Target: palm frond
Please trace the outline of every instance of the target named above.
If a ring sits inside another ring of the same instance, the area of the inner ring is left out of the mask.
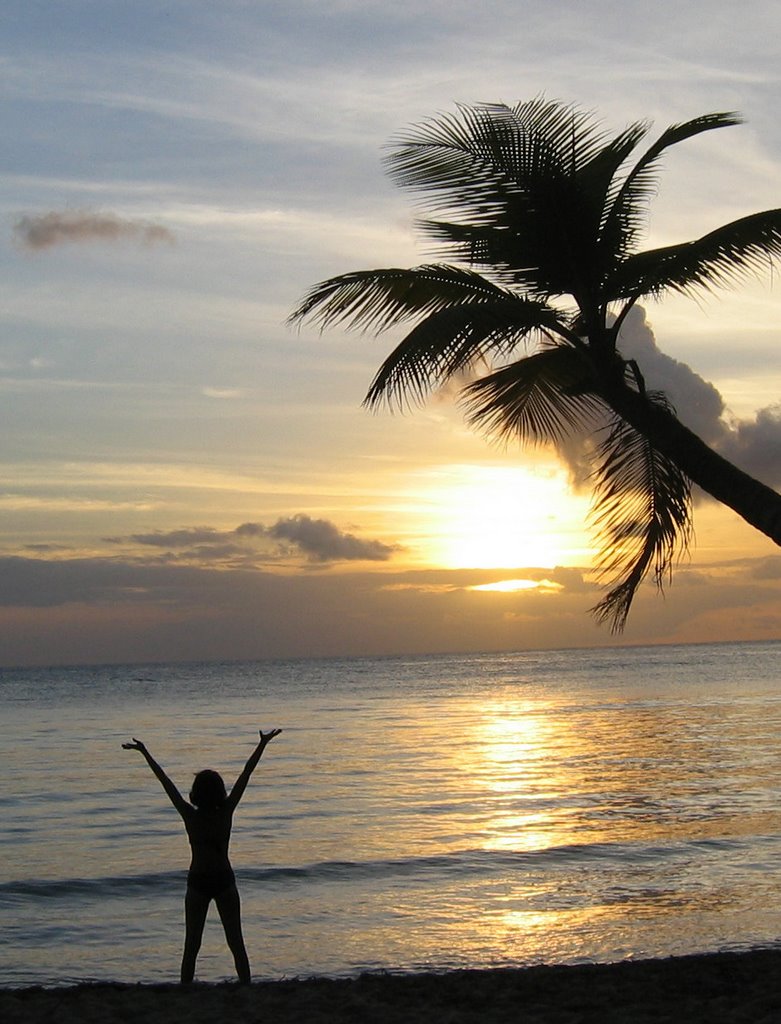
[[[311,321],[323,329],[340,324],[352,329],[383,332],[401,323],[427,316],[464,304],[469,306],[516,298],[513,294],[499,287],[480,275],[467,269],[441,264],[429,264],[411,268],[390,268],[349,273],[320,282],[309,291],[288,318],[289,323]]]
[[[448,258],[473,267],[477,266],[490,269],[492,279],[517,284],[520,270],[524,262],[521,253],[522,239],[501,227],[490,225],[463,224],[444,221],[427,219],[418,221],[417,225],[422,235],[436,243],[435,252],[446,254]],[[530,253],[525,262],[532,266],[539,261],[537,253]],[[534,267],[531,285],[535,286],[538,268]]]
[[[412,127],[390,143],[393,149],[385,161],[390,175],[402,188],[431,195],[442,194],[445,206],[455,202],[468,213],[470,200],[475,202],[474,212],[482,215],[486,198],[492,206],[502,204],[504,189],[513,194],[530,182],[553,173],[571,176],[601,151],[604,143],[603,133],[593,116],[572,106],[539,97],[512,107],[502,104],[459,105],[454,114],[442,114]]]
[[[583,432],[593,427],[595,420],[604,417],[604,407],[592,390],[594,384],[590,364],[577,349],[566,344],[548,345],[540,350],[471,383],[464,390],[464,404],[470,424],[494,436],[507,440],[514,438],[529,444],[560,444],[568,434]]]
[[[690,481],[671,460],[657,451],[644,436],[620,418],[615,418],[598,448],[598,464],[593,476],[595,495],[592,522],[601,541],[602,551],[598,566],[599,578],[614,577],[608,593],[592,610],[600,623],[609,623],[613,632],[622,632],[638,586],[651,570],[660,591],[670,575],[674,562],[687,550],[692,534]],[[648,400],[667,406],[666,400],[659,393],[648,393]]]
[[[645,296],[657,296],[667,290],[690,294],[698,290],[709,290],[718,285],[730,285],[748,273],[760,273],[770,268],[775,260],[781,258],[781,209],[774,209],[747,216],[722,226],[694,241],[642,252],[629,257],[617,266],[610,281],[609,290],[615,299],[626,298],[635,301]]]
[[[741,117],[731,112],[703,114],[689,121],[668,127],[646,151],[628,173],[608,205],[608,214],[603,229],[602,238],[604,247],[619,258],[627,256],[646,220],[648,202],[656,192],[659,160],[663,153],[671,147],[707,131],[741,124]]]
[[[514,137],[532,141],[534,145],[521,150],[525,158],[518,166],[516,172],[519,179],[535,180],[551,164],[570,178],[601,153],[605,144],[606,135],[597,118],[589,111],[585,111],[576,105],[547,100],[541,95],[532,100],[520,103],[511,108],[500,104],[485,105],[484,109],[498,123],[503,123],[506,131]],[[540,163],[541,155],[546,155],[545,165]]]
[[[426,193],[426,207],[432,211],[457,209],[461,218],[470,223],[491,222],[505,208],[509,197],[518,191],[516,168],[524,150],[502,124],[501,119],[493,119],[485,108],[459,106],[455,114],[446,114],[416,126],[395,141],[393,151],[384,159],[389,175],[401,187],[415,193]]]
[[[560,314],[545,303],[504,294],[493,301],[459,305],[432,313],[413,328],[382,364],[371,385],[363,404],[373,408],[385,400],[400,404],[422,401],[430,391],[442,386],[455,375],[480,361],[490,362],[493,358],[505,356],[525,340],[542,332],[567,332],[567,326]]]
[[[585,191],[599,196],[599,207],[601,215],[600,228],[603,230],[623,180],[619,174],[622,167],[650,129],[650,122],[640,121],[630,125],[602,147],[587,164],[579,168],[578,176]]]
[[[572,289],[572,266],[561,259],[561,247],[554,243],[554,230],[538,232],[535,225],[527,223],[527,231],[519,233],[495,225],[466,225],[443,221],[425,220],[418,223],[422,233],[436,242],[435,253],[489,273],[496,283],[523,289],[530,298],[545,299],[557,295],[570,294]]]
[[[440,244],[438,255],[484,267],[540,298],[556,294],[586,294],[601,275],[594,261],[595,247],[615,173],[643,135],[646,126],[635,125],[608,141],[594,117],[573,107],[539,98],[512,108],[499,104],[457,108],[457,112],[423,123],[398,141],[398,147],[386,160],[391,175],[401,186],[425,195],[428,214],[448,213],[447,219],[429,216],[421,225],[425,234]]]

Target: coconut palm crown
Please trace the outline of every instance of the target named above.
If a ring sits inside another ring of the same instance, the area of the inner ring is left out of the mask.
[[[650,571],[661,588],[691,540],[691,484],[696,484],[781,545],[781,495],[735,467],[686,429],[663,394],[647,389],[639,365],[622,357],[617,338],[628,313],[639,300],[672,292],[692,294],[730,283],[744,273],[763,270],[781,255],[781,209],[740,218],[692,241],[644,251],[638,249],[661,158],[670,147],[705,132],[741,123],[734,113],[710,113],[670,127],[636,158],[651,124],[638,121],[612,137],[590,113],[540,97],[512,107],[500,104],[465,106],[414,127],[394,143],[386,162],[392,179],[424,200],[428,215],[419,226],[448,262],[347,273],[314,286],[291,315],[291,322],[311,321],[323,328],[340,324],[377,334],[406,323],[408,331],[381,366],[364,400],[367,405],[416,402],[468,368],[474,378],[461,390],[467,416],[474,425],[501,437],[533,444],[560,444],[569,436],[593,438],[593,520],[602,548],[598,568],[607,592],[592,611],[615,630],[622,630],[639,584]]]

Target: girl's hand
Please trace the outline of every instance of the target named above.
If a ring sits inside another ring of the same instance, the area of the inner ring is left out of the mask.
[[[123,743],[121,748],[128,750],[137,750],[143,753],[147,750],[146,749],[144,743],[140,741],[133,737],[132,742]]]
[[[274,738],[282,732],[282,728],[275,728],[266,733],[261,730],[259,732],[261,743],[265,746]]]

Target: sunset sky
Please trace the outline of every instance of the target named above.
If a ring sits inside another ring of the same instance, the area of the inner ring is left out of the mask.
[[[686,240],[738,216],[781,205],[780,8],[758,0],[737,13],[733,2],[629,4],[606,0],[425,0],[378,3],[373,0],[158,0],[6,0],[0,15],[5,139],[2,177],[0,348],[2,483],[0,490],[0,665],[367,654],[781,638],[781,553],[771,542],[710,501],[696,504],[696,543],[663,597],[645,586],[621,638],[596,625],[587,610],[601,597],[592,572],[594,542],[586,527],[590,502],[552,452],[499,447],[466,429],[452,393],[437,394],[420,410],[366,412],[360,401],[394,338],[288,328],[284,320],[309,286],[324,278],[358,268],[415,265],[429,255],[415,233],[413,208],[382,172],[383,147],[403,128],[462,102],[527,100],[539,94],[595,110],[612,131],[646,117],[659,129],[710,111],[739,110],[747,124],[694,139],[669,153],[649,222],[648,246]],[[777,270],[731,291],[646,305],[627,325],[624,349],[638,357],[650,384],[667,388],[683,419],[727,455],[777,489],[781,481],[781,287]]]

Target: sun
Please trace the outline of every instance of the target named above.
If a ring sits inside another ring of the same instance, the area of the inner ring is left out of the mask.
[[[527,567],[549,568],[582,563],[590,551],[584,524],[588,509],[588,499],[571,493],[565,471],[557,465],[541,467],[455,465],[439,468],[435,485],[427,496],[431,517],[436,523],[427,540],[427,554],[432,561],[447,568],[504,568]]]

